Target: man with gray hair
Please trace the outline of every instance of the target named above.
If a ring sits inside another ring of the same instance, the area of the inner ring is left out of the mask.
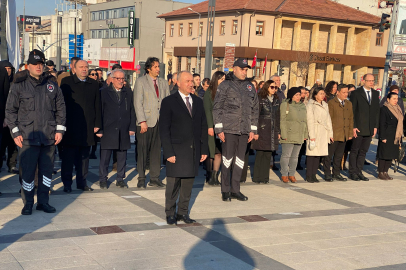
[[[72,177],[73,165],[75,165],[76,175],[76,184],[77,188],[87,192],[93,190],[87,184],[86,179],[88,172],[90,148],[95,142],[94,134],[102,127],[101,117],[100,96],[99,86],[97,81],[88,77],[88,64],[85,60],[80,60],[75,63],[76,73],[72,76],[67,77],[62,80],[61,87],[65,99],[66,107],[66,132],[62,143],[63,147],[62,155],[61,174],[62,181],[64,185],[64,192],[70,193],[72,190]]]
[[[277,92],[276,93],[280,102],[280,103],[286,98],[284,93],[281,89],[280,87],[281,85],[281,81],[279,76],[278,75],[274,75],[270,77],[270,80],[273,80],[278,88]]]

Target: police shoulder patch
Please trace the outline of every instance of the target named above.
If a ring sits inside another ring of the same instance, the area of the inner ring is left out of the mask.
[[[47,86],[47,90],[51,92],[53,92],[55,88],[53,84],[48,84]]]

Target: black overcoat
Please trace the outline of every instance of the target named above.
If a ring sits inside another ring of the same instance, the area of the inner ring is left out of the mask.
[[[98,81],[86,77],[86,82],[80,81],[76,75],[72,75],[62,79],[61,88],[65,99],[66,111],[66,132],[62,141],[63,145],[74,146],[90,146],[95,144],[94,127],[102,128],[101,113],[100,94]]]
[[[175,155],[176,159],[175,163],[166,162],[166,177],[177,177],[192,178],[198,175],[199,163],[202,155],[208,155],[208,130],[206,118],[203,106],[203,101],[198,97],[192,94],[189,96],[193,99],[192,110],[192,118],[181,96],[178,92],[163,99],[160,112],[159,124],[161,140],[163,149],[164,160]]]
[[[124,87],[121,91],[120,101],[118,101],[116,91],[111,83],[110,87],[101,90],[101,97],[102,119],[103,124],[101,129],[98,133],[104,134],[100,141],[101,141],[101,149],[111,149],[128,150],[131,146],[129,131],[133,131],[136,132],[136,123],[134,106],[133,101],[133,94],[131,90]]]
[[[253,141],[252,145],[252,149],[263,151],[276,151],[279,146],[279,141],[278,136],[280,133],[280,104],[279,99],[276,94],[272,102],[267,98],[259,98],[259,110],[258,133],[259,137],[257,141]]]
[[[386,160],[398,159],[399,155],[399,145],[394,144],[395,137],[398,120],[386,106],[382,106],[380,112],[379,136],[378,151],[378,158]],[[385,140],[386,138],[387,142],[383,144],[382,140]]]
[[[374,133],[374,128],[378,128],[379,124],[379,112],[380,108],[379,99],[379,95],[378,91],[371,89],[371,93],[372,97],[371,104],[369,104],[365,91],[363,87],[359,87],[351,93],[350,98],[353,108],[354,122],[354,129],[356,128],[361,132],[358,132],[358,136],[372,136]]]

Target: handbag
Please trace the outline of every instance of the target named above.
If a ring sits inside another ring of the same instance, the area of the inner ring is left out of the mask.
[[[400,163],[403,159],[405,155],[406,149],[406,142],[404,142],[400,144],[399,149],[399,157],[396,159],[395,160],[394,172],[397,172],[399,168]]]

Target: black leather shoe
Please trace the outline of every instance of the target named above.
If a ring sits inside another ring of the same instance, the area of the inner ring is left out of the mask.
[[[166,217],[167,221],[167,224],[170,225],[176,225],[176,220],[175,216],[168,216]]]
[[[234,198],[240,201],[247,201],[248,199],[248,197],[247,197],[240,192],[238,193],[230,193],[231,198]]]
[[[177,215],[177,216],[176,220],[178,221],[182,221],[186,223],[187,224],[196,223],[196,220],[194,220],[189,217],[189,215]]]
[[[67,193],[71,193],[72,192],[72,188],[70,187],[64,187],[64,190],[63,191]]]
[[[314,183],[314,181],[312,177],[306,177],[305,181],[310,183]]]
[[[370,180],[361,173],[359,174],[358,175],[359,179],[363,181],[368,181]]]
[[[356,174],[350,174],[350,177],[349,178],[354,181],[360,181],[360,179],[358,175]]]
[[[121,187],[119,188],[123,188],[127,187],[128,188],[127,184],[123,181],[125,180],[120,180],[116,182],[116,186]]]
[[[331,177],[335,180],[342,181],[346,181],[348,180],[340,175],[334,175]]]
[[[150,186],[165,187],[165,183],[164,185],[162,182],[158,180],[159,181],[150,181],[148,185]]]
[[[32,204],[25,204],[21,212],[22,215],[30,215],[32,214],[32,210],[33,206]]]
[[[222,192],[222,200],[225,201],[231,201],[231,197],[229,192]]]
[[[56,209],[48,204],[48,203],[44,204],[37,204],[36,209],[37,210],[44,211],[46,213],[55,213],[56,211]]]
[[[143,180],[139,180],[137,184],[137,188],[144,188],[145,190],[145,181]]]
[[[328,176],[325,176],[324,180],[328,182],[332,182],[333,181],[333,177],[332,179],[331,175],[326,175]]]
[[[213,186],[214,186],[218,183],[216,183],[216,179],[215,177],[217,173],[216,171],[212,171],[211,173],[210,171],[210,174],[208,178],[207,184]]]
[[[103,189],[107,189],[108,188],[107,183],[106,181],[101,181],[100,184],[100,188]]]
[[[8,172],[11,173],[15,174],[19,174],[19,172],[18,168],[14,167],[10,168],[9,168]]]
[[[82,188],[77,188],[84,191],[93,191],[93,189],[87,186],[86,186]]]
[[[316,177],[316,176],[315,174],[312,178],[314,183],[319,183],[319,181]]]

